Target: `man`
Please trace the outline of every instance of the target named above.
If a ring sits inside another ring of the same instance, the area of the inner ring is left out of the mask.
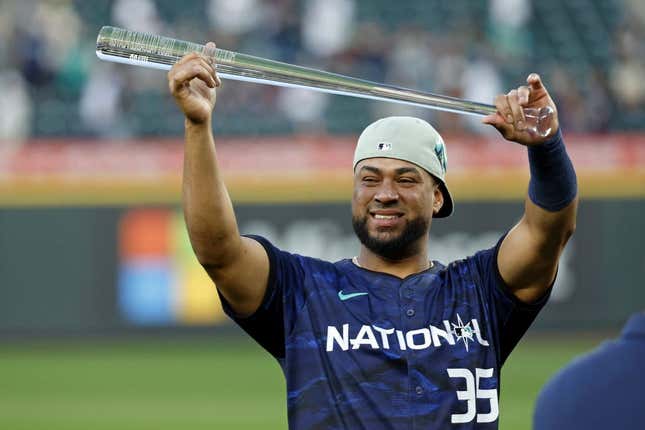
[[[645,427],[645,373],[641,372],[645,356],[645,311],[632,316],[625,326],[620,338],[602,345],[592,352],[577,359],[557,374],[547,383],[538,397],[534,418],[534,430],[584,429],[588,430],[603,429],[633,429]]]
[[[522,108],[556,107],[536,74],[530,76],[526,85],[496,98],[497,113],[482,120],[498,128],[506,139],[528,146],[532,176],[524,216],[495,247],[446,266],[428,258],[428,239],[432,218],[451,215],[452,200],[445,182],[446,158],[443,140],[429,124],[418,119],[403,117],[386,118],[369,126],[359,138],[354,161],[353,226],[362,244],[357,258],[333,263],[282,252],[262,237],[241,237],[227,191],[221,177],[211,127],[211,114],[216,101],[215,89],[220,83],[213,64],[197,54],[188,54],[168,74],[170,90],[185,116],[186,135],[182,206],[195,255],[217,286],[226,312],[281,363],[287,383],[289,425],[291,429],[447,429],[459,423],[459,428],[497,429],[500,367],[544,304],[556,275],[558,258],[574,229],[577,203],[575,175],[559,134],[557,115],[551,117],[552,134],[545,139],[528,133]]]

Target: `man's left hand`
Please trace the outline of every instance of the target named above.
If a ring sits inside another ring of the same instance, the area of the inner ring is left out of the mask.
[[[521,86],[505,94],[498,95],[495,99],[496,113],[487,116],[482,119],[482,123],[494,126],[502,135],[505,139],[528,146],[538,145],[547,140],[556,133],[559,127],[556,106],[542,82],[538,74],[532,72],[527,79],[527,86]],[[536,133],[529,131],[524,113],[524,108],[532,108],[538,110],[547,106],[551,107],[553,113],[550,119],[545,119],[551,123],[545,126],[551,130],[548,136],[543,137]]]

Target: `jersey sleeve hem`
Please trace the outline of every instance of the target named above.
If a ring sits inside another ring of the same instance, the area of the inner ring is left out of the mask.
[[[521,310],[532,310],[541,309],[549,298],[554,284],[557,277],[557,273],[553,281],[542,296],[536,300],[531,302],[525,302],[519,299],[513,292],[513,291],[503,278],[499,269],[498,256],[501,245],[507,234],[505,233],[498,242],[495,247],[493,258],[494,272],[498,287],[507,299],[511,301],[515,307]]]
[[[224,312],[273,356],[280,361],[285,355],[283,310],[280,290],[277,286],[276,273],[276,259],[273,247],[270,242],[261,236],[249,235],[243,235],[256,241],[262,245],[269,259],[269,274],[265,294],[257,310],[248,316],[241,316],[234,311],[220,292],[218,293]]]
[[[275,263],[273,254],[271,251],[271,244],[264,237],[253,235],[243,235],[243,236],[254,240],[260,244],[265,250],[269,259],[269,274],[265,293],[259,307],[251,314],[247,316],[242,316],[236,313],[222,294],[218,291],[223,308],[226,314],[236,321],[246,321],[250,322],[257,318],[260,313],[268,308],[268,305],[272,300],[275,293]]]
[[[538,314],[550,297],[553,282],[544,295],[533,302],[527,303],[516,297],[509,285],[504,281],[499,270],[498,259],[498,255],[501,244],[506,236],[506,233],[500,239],[495,247],[493,254],[493,260],[491,263],[494,267],[494,275],[498,290],[506,300],[510,302],[512,306],[510,310],[501,322],[503,329],[500,339],[498,365],[502,367],[511,352],[536,318]]]

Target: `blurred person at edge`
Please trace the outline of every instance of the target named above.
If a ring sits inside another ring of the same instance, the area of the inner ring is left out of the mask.
[[[645,373],[642,368],[645,357],[645,310],[631,316],[618,339],[606,342],[593,351],[577,358],[559,372],[544,386],[537,399],[533,421],[535,430],[568,430],[572,429],[601,430],[612,429],[616,430],[645,428]]]
[[[642,128],[642,113],[645,109],[645,87],[642,83],[642,78],[645,73],[645,61],[643,57],[645,50],[643,46],[643,35],[640,31],[639,25],[635,19],[628,19],[622,28],[617,33],[616,56],[609,71],[610,87],[618,103],[619,111],[617,120],[621,122],[624,128]]]
[[[32,103],[29,96],[28,85],[19,73],[14,70],[0,72],[0,92],[2,96],[0,99],[0,150],[17,147],[29,137],[31,132]]]
[[[496,127],[506,140],[527,146],[531,176],[523,218],[494,246],[446,266],[429,258],[429,230],[434,218],[448,217],[454,206],[445,181],[447,157],[443,139],[429,123],[414,117],[388,117],[370,124],[359,137],[354,156],[352,224],[361,244],[358,256],[333,263],[281,251],[261,236],[240,236],[233,207],[218,166],[211,119],[220,82],[213,62],[194,52],[183,57],[168,73],[169,90],[185,116],[183,208],[191,243],[198,260],[215,283],[225,311],[281,364],[286,379],[290,429],[452,429],[456,423],[462,429],[497,430],[500,368],[547,301],[556,275],[559,258],[575,226],[577,206],[577,181],[560,132],[555,105],[537,74],[530,74],[526,85],[495,97],[496,112],[481,121]],[[539,108],[552,107],[547,137],[528,132],[523,107]]]

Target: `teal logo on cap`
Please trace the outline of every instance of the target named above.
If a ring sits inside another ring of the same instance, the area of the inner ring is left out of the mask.
[[[447,170],[447,156],[444,143],[441,141],[437,141],[436,143],[435,141],[435,146],[434,150],[436,155],[439,160],[444,172],[448,171]]]

